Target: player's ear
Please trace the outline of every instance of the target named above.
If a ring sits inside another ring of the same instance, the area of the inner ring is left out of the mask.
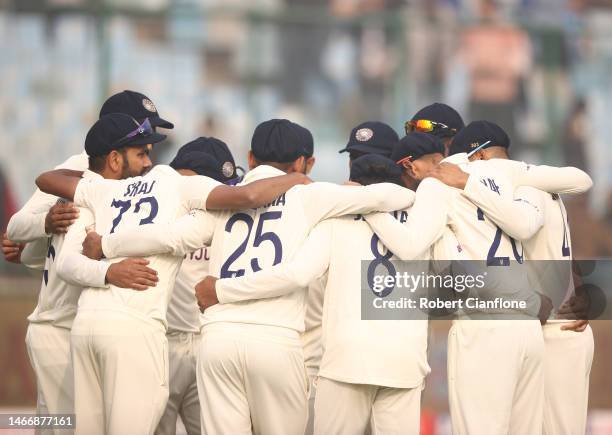
[[[248,151],[248,162],[249,170],[251,170],[255,168],[258,164],[252,152],[253,151]]]
[[[316,160],[315,157],[311,156],[312,157],[308,157],[306,161],[306,167],[305,174],[308,175],[311,171],[314,165]]]
[[[116,150],[112,150],[108,155],[106,160],[108,168],[114,173],[120,172],[123,166],[123,156]]]
[[[307,165],[306,158],[305,156],[301,156],[293,162],[293,172],[297,172],[306,174]]]

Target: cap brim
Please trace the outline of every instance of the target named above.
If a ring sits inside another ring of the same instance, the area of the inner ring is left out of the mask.
[[[364,153],[380,155],[386,157],[390,157],[392,149],[385,149],[378,147],[370,146],[363,144],[358,144],[356,145],[349,146],[339,151],[339,153],[346,152],[356,151]]]
[[[131,140],[122,146],[138,146],[157,143],[161,142],[167,138],[167,136],[162,134],[157,133],[153,133],[153,134],[145,136],[139,136],[135,137]]]
[[[158,118],[150,118],[151,125],[154,127],[158,127],[166,129],[172,129],[174,128],[174,124],[160,117],[156,117]]]

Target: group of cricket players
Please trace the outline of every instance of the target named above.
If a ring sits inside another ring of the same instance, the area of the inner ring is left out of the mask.
[[[345,185],[312,181],[308,176],[315,162],[312,133],[306,128],[283,118],[260,123],[253,133],[246,174],[239,174],[227,144],[214,137],[201,137],[181,147],[170,164],[152,164],[148,152],[167,137],[158,131],[173,128],[146,95],[126,90],[107,99],[84,141],[84,151],[35,179],[39,189],[10,221],[2,245],[5,259],[44,271],[37,305],[30,317],[25,343],[37,380],[39,414],[75,414],[77,435],[175,434],[179,415],[189,435],[419,434],[421,399],[428,374],[428,320],[362,320],[362,262],[483,260],[497,269],[513,264],[512,290],[522,291],[537,286],[525,260],[572,261],[568,217],[560,194],[578,194],[591,188],[591,178],[578,168],[532,165],[509,158],[510,140],[502,127],[487,121],[465,123],[455,110],[440,102],[424,107],[407,121],[403,139],[385,122],[364,122],[353,129],[344,150],[349,156]],[[573,290],[563,288],[564,299],[553,307],[545,291],[536,288],[539,310],[497,318],[456,315],[448,336],[448,391],[453,435],[584,435],[594,338],[590,326],[568,308],[575,304]]]

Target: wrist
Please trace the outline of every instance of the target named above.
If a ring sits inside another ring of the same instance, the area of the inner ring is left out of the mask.
[[[117,263],[113,263],[107,268],[105,276],[105,284],[110,284],[112,280],[112,275],[116,266]]]

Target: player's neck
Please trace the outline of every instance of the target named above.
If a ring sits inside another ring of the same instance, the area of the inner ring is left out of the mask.
[[[121,174],[113,171],[110,168],[106,167],[100,171],[97,171],[97,173],[106,179],[118,180],[122,180]]]

